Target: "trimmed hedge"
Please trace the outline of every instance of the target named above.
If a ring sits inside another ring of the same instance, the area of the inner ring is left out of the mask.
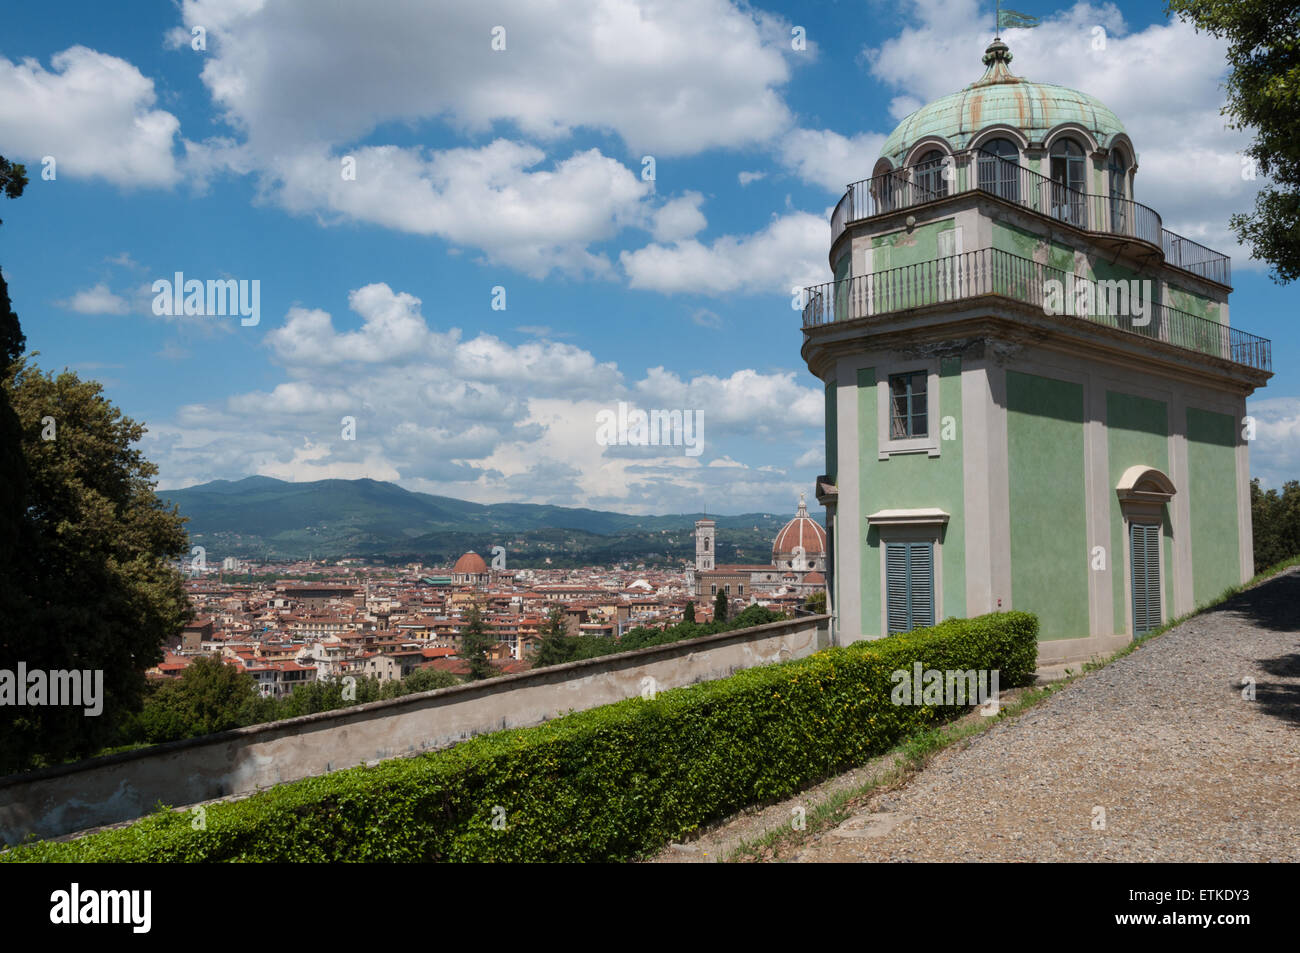
[[[927,629],[823,651],[805,659],[751,669],[730,677],[569,715],[538,726],[483,735],[446,750],[289,783],[243,800],[207,806],[205,830],[195,830],[190,812],[161,811],[128,827],[65,842],[40,842],[15,848],[2,858],[17,861],[592,861],[637,858],[752,803],[785,797],[888,749],[909,733],[941,722],[968,710],[960,707],[902,706],[891,704],[891,673],[920,661],[926,669],[997,669],[1003,688],[1027,684],[1035,677],[1038,619],[1027,613],[1007,611],[967,620],[951,619]]]

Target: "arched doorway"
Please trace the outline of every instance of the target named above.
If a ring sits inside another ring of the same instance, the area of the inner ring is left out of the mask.
[[[1139,638],[1160,627],[1167,617],[1168,600],[1164,596],[1167,570],[1163,543],[1170,525],[1166,506],[1177,491],[1173,483],[1161,470],[1145,465],[1136,465],[1125,470],[1116,488],[1124,524],[1124,566],[1127,578],[1126,595],[1127,614],[1133,638]]]

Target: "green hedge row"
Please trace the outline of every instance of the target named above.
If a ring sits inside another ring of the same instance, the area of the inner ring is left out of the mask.
[[[572,714],[535,727],[483,735],[446,750],[286,784],[244,800],[207,806],[206,829],[197,830],[191,813],[162,811],[127,827],[66,842],[41,842],[16,848],[3,859],[33,861],[456,861],[618,860],[641,856],[752,803],[791,796],[810,784],[885,751],[908,733],[955,716],[966,709],[894,705],[890,674],[920,661],[926,669],[998,669],[1002,688],[1030,683],[1035,675],[1038,621],[1028,613],[1010,612],[944,622],[932,628],[821,652],[809,658],[747,670],[731,677]]]

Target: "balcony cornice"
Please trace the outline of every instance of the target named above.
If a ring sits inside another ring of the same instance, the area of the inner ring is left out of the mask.
[[[981,356],[1001,364],[1023,347],[1045,347],[1076,358],[1084,354],[1137,373],[1150,373],[1155,366],[1165,377],[1199,385],[1207,383],[1246,396],[1266,383],[1273,373],[1215,356],[1076,318],[1044,315],[1041,308],[999,295],[989,294],[958,302],[936,302],[876,318],[851,320],[805,328],[801,354],[813,374],[824,379],[839,358],[861,354],[864,349],[921,353],[937,356]]]

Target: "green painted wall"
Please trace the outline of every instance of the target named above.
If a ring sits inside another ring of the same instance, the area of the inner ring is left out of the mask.
[[[1125,524],[1123,515],[1113,490],[1128,467],[1141,464],[1157,468],[1167,475],[1170,471],[1168,460],[1168,407],[1164,402],[1108,390],[1106,414],[1108,441],[1110,525],[1111,529],[1108,562],[1112,577],[1115,633],[1124,633],[1128,628],[1125,605],[1126,591],[1130,584],[1130,570],[1123,560]],[[1166,616],[1171,615],[1173,575],[1171,529],[1167,505],[1164,517],[1162,570],[1164,574]]]
[[[1144,276],[1138,272],[1120,265],[1112,263],[1099,256],[1090,257],[1089,266],[1084,269],[1086,276],[1096,281],[1122,281],[1143,280]],[[1116,313],[1110,315],[1098,313],[1089,318],[1096,323],[1106,324],[1113,327],[1129,327],[1129,323]],[[1155,305],[1159,296],[1159,282],[1152,281],[1148,288],[1150,294],[1149,305],[1149,321],[1154,322],[1160,319]],[[1099,299],[1097,312],[1103,310]]]
[[[955,220],[950,218],[916,226],[910,231],[904,229],[872,237],[873,261],[872,271],[876,272],[925,261],[931,261],[938,257],[938,234],[955,228]],[[880,249],[889,249],[884,255],[880,255]]]
[[[872,237],[872,273],[880,276],[872,281],[873,306],[879,311],[902,309],[930,304],[938,300],[945,289],[951,295],[951,277],[944,285],[944,275],[952,275],[951,262],[940,266],[939,236],[955,229],[955,220],[950,218],[917,226],[911,230],[900,230]],[[908,271],[897,271],[911,265],[922,266]]]
[[[1012,605],[1017,609],[1033,612],[1040,618],[1040,640],[1087,637],[1090,633],[1088,594],[1088,545],[1085,514],[1083,386],[1013,371],[1006,371],[1009,488],[1011,536]]]
[[[850,276],[851,263],[852,257],[851,253],[845,252],[836,262],[833,274],[834,280],[838,283]]]
[[[993,221],[992,247],[1027,259],[1036,260],[1035,256],[1040,247],[1048,244],[1040,234],[1004,222]],[[1069,272],[1074,271],[1074,249],[1060,242],[1051,242],[1046,265],[1056,269]]]
[[[1179,310],[1221,323],[1220,303],[1212,298],[1178,286],[1172,283],[1167,283],[1167,302],[1170,306]]]
[[[1221,311],[1219,302],[1202,295],[1168,284],[1167,289],[1167,303],[1170,307],[1186,314],[1170,313],[1166,316],[1170,323],[1169,336],[1175,343],[1221,357],[1228,357],[1230,353],[1230,343],[1228,333],[1220,329],[1226,315]]]
[[[1092,260],[1088,276],[1096,280],[1138,280],[1150,277],[1137,271],[1118,264],[1107,261],[1100,257]],[[1152,294],[1157,296],[1159,287],[1158,282],[1152,281]]]
[[[1237,438],[1236,421],[1232,416],[1191,408],[1187,409],[1187,425],[1191,542],[1194,602],[1199,606],[1229,587],[1240,583],[1240,544],[1237,519],[1237,486],[1235,448]]]
[[[884,460],[878,460],[877,405],[874,369],[859,372],[860,457],[860,503],[864,517],[880,509],[938,507],[951,515],[942,537],[942,613],[945,617],[966,615],[966,588],[963,461],[963,426],[961,400],[961,362],[958,357],[940,361],[938,415],[928,426],[939,429],[941,455],[932,458],[926,453],[895,454]],[[881,541],[878,529],[870,528],[863,551],[861,579],[862,609],[861,632],[871,635],[881,635]],[[942,439],[946,432],[953,439]]]

